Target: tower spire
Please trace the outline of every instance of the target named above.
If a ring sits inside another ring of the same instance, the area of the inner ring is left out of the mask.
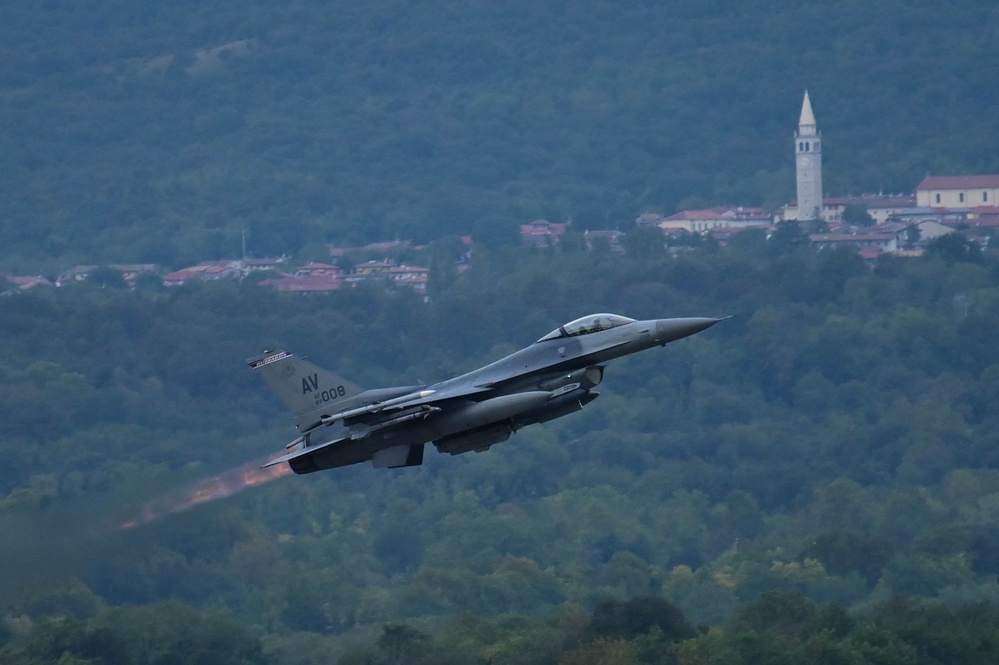
[[[818,131],[808,92],[806,90],[804,95],[798,129],[795,135],[795,143],[797,186],[797,220],[821,219],[823,199],[821,152],[821,137]]]
[[[816,122],[810,101],[809,95],[807,89],[805,90],[799,123],[799,133],[807,127],[811,127],[813,133],[816,126]]]

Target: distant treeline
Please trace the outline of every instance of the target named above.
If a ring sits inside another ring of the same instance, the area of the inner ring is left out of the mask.
[[[215,665],[273,665],[334,662],[344,665],[639,665],[694,665],[784,663],[817,663],[899,665],[950,663],[991,664],[999,657],[999,606],[989,603],[962,603],[953,607],[898,596],[854,614],[837,605],[817,606],[794,592],[769,593],[746,605],[721,626],[709,630],[692,625],[680,610],[660,597],[648,596],[600,602],[591,612],[570,603],[540,617],[511,614],[493,618],[470,615],[457,616],[426,631],[406,623],[389,623],[351,647],[310,633],[265,635],[221,612],[197,612],[174,601],[142,607],[81,608],[84,618],[61,616],[35,621],[23,617],[9,623],[15,633],[0,650],[2,662],[18,665],[205,663]]]

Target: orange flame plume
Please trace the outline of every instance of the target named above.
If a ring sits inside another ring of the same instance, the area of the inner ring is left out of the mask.
[[[138,518],[122,523],[121,528],[128,529],[153,522],[171,514],[185,511],[198,505],[228,497],[243,490],[289,474],[291,470],[289,464],[281,464],[262,469],[258,467],[270,459],[264,458],[242,465],[196,483],[176,496],[167,500],[147,503]]]

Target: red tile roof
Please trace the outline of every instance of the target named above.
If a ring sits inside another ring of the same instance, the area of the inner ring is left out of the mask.
[[[305,293],[327,292],[341,289],[342,282],[331,275],[315,276],[297,276],[287,275],[278,278],[261,281],[260,285],[273,287],[277,290],[282,292]]]
[[[917,191],[939,189],[954,189],[999,188],[999,175],[971,175],[967,176],[928,176],[917,186]]]
[[[47,286],[51,286],[52,284],[49,280],[41,276],[21,276],[5,275],[6,279],[11,283],[15,285],[20,289],[25,290],[44,285]]]
[[[862,259],[869,260],[877,259],[882,253],[881,249],[876,247],[865,247],[860,249],[858,253]]]
[[[164,283],[171,284],[178,284],[190,280],[200,279],[204,272],[188,269],[181,270],[169,273],[163,276]]]
[[[524,224],[520,226],[520,234],[523,236],[551,235],[558,236],[563,235],[567,229],[567,224],[563,223],[551,223],[544,220],[538,220],[529,224]]]

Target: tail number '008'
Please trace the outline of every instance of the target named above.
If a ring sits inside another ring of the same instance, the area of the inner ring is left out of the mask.
[[[345,390],[344,386],[339,386],[317,393],[315,396],[316,404],[319,404],[334,401],[345,396]]]

